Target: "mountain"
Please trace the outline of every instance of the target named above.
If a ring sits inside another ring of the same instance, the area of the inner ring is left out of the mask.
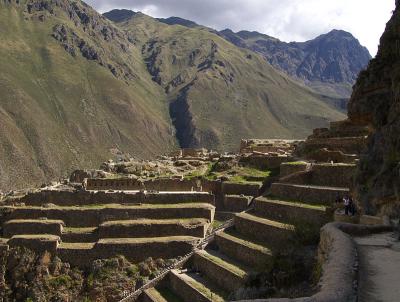
[[[326,125],[328,121],[339,119],[343,115],[336,110],[331,102],[279,72],[264,60],[262,56],[248,50],[239,48],[217,35],[204,28],[191,28],[180,26],[163,24],[157,20],[143,14],[137,14],[127,21],[116,24],[135,40],[142,53],[149,72],[153,78],[165,91],[169,104],[169,111],[175,128],[178,141],[181,147],[204,147],[221,150],[235,150],[240,137],[277,137],[303,138],[309,133],[312,125]]]
[[[242,31],[235,33],[231,30],[227,29],[219,32],[220,35],[237,46],[249,49],[261,54],[272,65],[278,68],[288,74],[304,82],[315,90],[323,94],[339,97],[348,98],[350,97],[352,85],[354,84],[360,71],[366,67],[371,57],[367,49],[360,45],[359,41],[349,33],[341,30],[333,30],[328,33],[306,42],[293,42],[289,43],[283,42],[275,38],[256,32]]]
[[[105,14],[116,22],[109,20],[81,1],[63,0],[0,0],[0,159],[0,189],[18,188],[33,185],[65,175],[75,168],[97,167],[100,163],[116,154],[127,153],[142,158],[148,158],[178,147],[201,146],[221,150],[235,150],[242,137],[265,137],[304,138],[313,128],[326,126],[330,120],[341,120],[345,116],[338,109],[336,100],[323,97],[275,69],[260,55],[249,50],[240,48],[202,27],[191,28],[166,24],[140,13],[122,11]]]
[[[168,18],[157,18],[157,20],[163,23],[170,25],[179,25],[192,28],[199,27],[201,26],[192,21],[178,17],[170,17]]]
[[[81,1],[51,0],[7,1],[1,0],[0,6],[0,104],[0,189],[18,188],[40,183],[65,175],[76,167],[97,167],[100,162],[112,157],[115,152],[131,153],[142,157],[155,155],[175,147],[177,141],[172,137],[169,114],[165,104],[164,91],[154,82],[148,73],[140,51],[130,40],[125,33]]]
[[[122,9],[114,9],[114,10],[107,12],[103,14],[106,18],[114,22],[121,22],[127,20],[128,20],[136,14],[136,12],[130,10]]]
[[[391,19],[387,24],[386,29],[381,39],[377,56],[370,63],[367,69],[360,74],[354,89],[349,105],[349,118],[354,124],[370,126],[371,133],[366,151],[361,158],[357,173],[355,190],[365,212],[369,214],[387,215],[391,217],[400,217],[400,191],[400,108],[399,101],[400,81],[400,54],[399,50],[400,30],[400,3],[396,0],[396,8]]]

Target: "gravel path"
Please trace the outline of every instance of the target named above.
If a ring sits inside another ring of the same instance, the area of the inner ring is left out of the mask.
[[[359,259],[359,277],[358,302],[400,302],[400,243],[395,233],[384,233],[363,237],[354,237],[358,245]]]

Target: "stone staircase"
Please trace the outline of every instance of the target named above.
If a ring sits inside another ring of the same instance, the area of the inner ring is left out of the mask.
[[[163,282],[155,290],[167,290],[171,291],[184,302],[199,301],[226,301],[232,299],[232,293],[246,286],[249,276],[253,273],[266,271],[271,267],[274,255],[293,235],[296,227],[290,223],[299,219],[304,219],[320,226],[327,222],[330,218],[326,207],[294,202],[275,200],[264,197],[259,197],[254,200],[253,209],[235,215],[233,227],[217,233],[214,242],[202,250],[197,251],[183,269],[171,271]],[[149,299],[146,294],[142,294],[138,301],[164,301],[155,299]]]

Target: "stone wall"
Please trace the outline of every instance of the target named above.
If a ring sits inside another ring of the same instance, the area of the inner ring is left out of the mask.
[[[351,188],[353,184],[353,179],[355,174],[356,166],[352,164],[312,164],[310,171],[304,171],[296,172],[292,174],[280,178],[280,182],[304,185],[324,186],[328,187]]]
[[[359,236],[388,231],[393,230],[389,227],[381,226],[365,226],[341,223],[328,223],[321,230],[318,260],[322,268],[322,276],[320,280],[320,288],[319,292],[310,297],[290,299],[286,298],[268,299],[261,299],[255,301],[262,302],[357,302],[357,294],[355,285],[357,281],[357,268],[358,264],[356,244],[349,234]],[[249,302],[254,300],[243,300],[240,302]]]
[[[226,195],[241,195],[252,196],[254,197],[259,196],[260,185],[258,184],[243,184],[235,183],[223,182],[222,185],[222,193]]]
[[[343,152],[347,154],[358,154],[362,153],[365,148],[367,141],[367,137],[335,137],[333,138],[312,138],[308,140],[304,143],[304,148],[305,153],[309,153],[315,151],[319,149],[327,148],[329,150],[338,150]]]
[[[154,259],[162,258],[167,259],[177,258],[178,256],[182,256],[190,252],[198,239],[193,237],[192,241],[189,241],[190,237],[172,237],[169,239],[165,238],[143,239],[126,238],[120,239],[101,239],[89,248],[76,245],[72,245],[69,247],[62,247],[62,244],[55,252],[62,261],[81,268],[87,267],[93,261],[97,259],[103,259],[115,257],[119,255],[123,255],[130,261],[138,263],[143,261],[150,257]]]
[[[229,270],[225,267],[214,262],[209,260],[200,252],[193,255],[192,259],[193,265],[192,267],[197,271],[199,271],[210,278],[212,281],[220,286],[224,289],[233,292],[237,290],[243,286],[247,280],[247,276],[240,276]]]
[[[82,190],[68,191],[43,190],[26,195],[17,201],[32,206],[39,206],[47,204],[52,204],[66,206],[78,206],[98,204],[140,204],[144,203],[155,204],[197,202],[214,204],[214,196],[205,192],[182,192],[154,193],[148,193],[138,192],[134,193],[126,192],[109,192],[101,191],[95,192]]]
[[[226,195],[225,194],[223,204],[224,202],[224,208],[226,211],[235,212],[241,212],[247,209],[248,208],[251,201],[251,198],[247,196],[241,195]]]
[[[144,186],[142,182],[138,180],[135,179],[125,178],[109,179],[95,178],[88,178],[86,181],[86,189],[89,190],[107,190],[111,189],[116,190],[143,190]]]
[[[40,221],[26,220],[11,220],[13,221],[8,221],[3,224],[3,237],[10,238],[15,235],[26,234],[49,234],[54,235],[61,236],[64,222],[60,220],[44,220]]]
[[[158,223],[152,223],[148,221],[134,220],[136,221],[118,222],[106,222],[100,225],[98,229],[99,238],[134,238],[174,236],[190,236],[204,238],[209,224],[205,221],[196,220],[192,222],[186,221],[181,222],[177,221]]]
[[[145,218],[150,219],[174,219],[178,217],[182,218],[204,218],[210,221],[213,221],[215,209],[213,206],[192,207],[183,205],[174,207],[158,208],[142,206],[130,207],[117,207],[95,208],[79,208],[75,207],[65,208],[20,207],[10,208],[11,212],[7,215],[6,219],[39,219],[43,217],[51,219],[63,220],[68,227],[90,227],[97,226],[106,221],[117,220],[125,220]]]
[[[282,163],[280,166],[280,176],[281,178],[298,172],[306,171],[309,164],[305,162],[298,162],[296,163]]]
[[[293,160],[292,157],[284,156],[259,155],[251,155],[249,156],[242,156],[239,161],[242,164],[251,166],[256,167],[259,169],[274,169],[279,168],[282,163],[287,162]]]
[[[270,192],[273,196],[287,200],[292,200],[301,201],[314,204],[331,206],[335,202],[337,195],[344,196],[345,194],[349,194],[349,190],[342,188],[329,188],[308,186],[300,185],[296,185],[284,183],[274,183],[271,187]]]
[[[323,162],[328,163],[326,162],[343,163],[354,163],[358,157],[356,154],[345,154],[344,152],[337,150],[336,151],[332,150],[328,150],[327,148],[322,148],[324,149],[319,149],[315,151],[304,155],[304,158],[309,160],[313,160],[319,162]]]
[[[169,286],[170,286],[172,291],[176,293],[179,293],[179,295],[184,301],[203,302],[210,302],[210,300],[200,292],[196,289],[190,286],[179,278],[179,274],[178,272],[173,270],[168,274]]]
[[[349,165],[341,164],[332,165],[330,164],[314,164],[312,167],[312,184],[317,185],[323,186],[340,187],[344,187],[348,188],[352,187],[353,181],[356,169],[356,165],[347,164]]]
[[[48,235],[15,235],[6,243],[11,247],[20,246],[34,251],[38,253],[41,253],[45,251],[48,251],[52,253],[56,253],[60,240],[60,236]]]

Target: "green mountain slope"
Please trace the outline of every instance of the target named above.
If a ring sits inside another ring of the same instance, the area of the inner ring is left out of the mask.
[[[141,156],[150,156],[164,151],[176,143],[171,135],[169,118],[163,91],[153,82],[148,74],[139,50],[116,28],[107,20],[79,2],[59,1],[20,1],[20,5],[1,3],[0,10],[0,188],[13,188],[33,184],[68,173],[73,167],[93,167],[111,156],[111,151],[115,149]]]
[[[117,152],[127,153],[142,158],[148,158],[178,147],[201,146],[222,150],[234,150],[242,137],[267,137],[302,138],[308,135],[313,128],[327,125],[328,121],[343,119],[344,115],[336,109],[332,100],[322,97],[274,69],[260,56],[249,50],[241,49],[203,27],[190,28],[165,24],[142,14],[123,14],[120,23],[113,23],[82,2],[69,0],[0,0],[0,190],[23,187],[65,175],[75,168],[96,167]]]
[[[138,13],[129,20],[116,24],[128,32],[142,48],[142,52],[149,71],[152,75],[154,80],[164,88],[170,103],[170,114],[173,120],[178,140],[182,147],[201,146],[223,150],[230,150],[236,147],[239,139],[245,137],[268,137],[305,138],[314,127],[326,126],[329,121],[341,119],[345,116],[329,105],[329,100],[325,101],[320,96],[276,70],[259,55],[247,50],[239,48],[206,29],[163,24],[148,16]]]

